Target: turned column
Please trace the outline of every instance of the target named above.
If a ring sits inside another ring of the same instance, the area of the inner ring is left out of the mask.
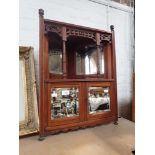
[[[66,33],[66,27],[63,26],[62,29],[62,34],[63,48],[62,60],[63,70],[63,78],[67,78],[67,61],[66,58],[67,60],[66,53],[66,40],[67,42]]]
[[[112,70],[113,74],[113,78],[115,79],[115,84],[114,82],[115,89],[114,87],[115,91],[115,95],[116,105],[118,105],[117,102],[117,77],[116,64],[116,60],[115,45],[115,38],[114,25],[111,25],[110,27],[112,35],[111,42],[112,42],[111,47],[112,45],[112,58],[113,62],[111,63],[113,63],[112,67],[113,71]],[[118,107],[116,107],[115,110],[116,116],[118,116]],[[117,125],[118,118],[116,118],[115,122]]]
[[[100,73],[100,65],[99,61],[100,53],[100,46],[99,48],[100,44],[100,35],[97,31],[96,36],[96,40],[97,50],[96,54],[97,66],[97,73],[98,77]]]
[[[44,138],[44,124],[45,120],[43,115],[44,111],[43,112],[44,104],[44,99],[42,94],[44,94],[44,75],[45,77],[44,72],[44,63],[43,59],[44,55],[44,11],[43,9],[39,9],[39,36],[39,73],[40,77],[39,82],[40,82],[39,95],[39,120],[40,118],[39,123],[39,140],[43,140]]]
[[[113,65],[112,64],[113,71],[113,78],[116,79],[117,79],[116,72],[117,74],[116,69],[116,59],[115,46],[115,38],[114,25],[111,25],[110,27],[112,34],[111,42],[112,42],[111,46],[112,50],[112,57],[113,63],[112,61]]]

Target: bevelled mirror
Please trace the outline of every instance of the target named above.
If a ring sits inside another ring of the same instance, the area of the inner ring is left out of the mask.
[[[98,46],[98,51],[99,49],[98,56],[97,55],[97,45],[92,42],[89,43],[86,43],[82,46],[76,50],[76,75],[96,75],[97,73],[97,65],[98,65],[97,63],[99,62],[99,74],[104,74],[104,54],[103,45]]]
[[[110,100],[109,87],[89,87],[88,90],[88,106],[89,112],[90,114],[94,114],[100,112],[110,111]]]
[[[78,116],[79,114],[79,89],[77,87],[74,87],[70,88],[52,88],[51,91],[51,117],[52,119],[56,119],[60,118],[69,117]]]
[[[57,34],[55,33],[51,33],[49,36],[49,43],[50,41],[48,52],[49,56],[48,57],[48,61],[49,73],[56,74],[60,74],[64,73],[62,71],[62,41],[61,37]]]

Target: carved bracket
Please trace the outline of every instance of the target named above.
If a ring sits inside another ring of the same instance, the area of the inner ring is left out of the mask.
[[[61,27],[57,25],[51,24],[45,24],[45,33],[47,34],[49,32],[54,32],[58,34],[60,36],[62,36],[61,31]]]
[[[100,34],[100,41],[107,41],[111,43],[111,38],[112,40],[111,35],[107,34],[102,34],[104,33]]]

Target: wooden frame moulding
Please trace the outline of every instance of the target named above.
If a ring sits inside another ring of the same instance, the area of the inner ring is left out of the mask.
[[[26,47],[20,46],[19,49],[19,72],[20,77],[19,79],[20,85],[19,89],[20,93],[19,107],[20,111],[18,112],[22,115],[19,117],[19,136],[22,137],[27,135],[31,135],[39,132],[39,127],[38,108],[36,89],[35,71],[34,68],[34,60],[33,47]],[[21,110],[24,109],[23,111]],[[24,119],[23,117],[24,114]]]

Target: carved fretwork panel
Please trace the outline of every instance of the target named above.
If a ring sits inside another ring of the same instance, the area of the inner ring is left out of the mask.
[[[72,36],[78,36],[92,39],[96,42],[95,33],[96,32],[87,31],[73,28],[68,28],[67,27],[66,32],[67,37]]]
[[[84,30],[73,28],[67,27],[66,31],[66,35],[67,37],[72,36],[77,36],[93,39],[96,43],[96,33],[94,32]],[[54,24],[49,23],[51,24],[46,23],[45,26],[45,33],[52,32],[56,33],[60,36],[62,36],[62,27],[58,25]],[[100,36],[100,41],[106,41],[111,42],[111,35],[109,34],[101,33]]]
[[[111,35],[107,34],[102,34],[104,33],[100,34],[100,41],[107,41],[111,43]]]
[[[61,34],[62,30],[61,26],[56,25],[52,24],[45,24],[45,33],[51,32],[55,32],[56,33],[60,36],[62,36],[62,32]]]

